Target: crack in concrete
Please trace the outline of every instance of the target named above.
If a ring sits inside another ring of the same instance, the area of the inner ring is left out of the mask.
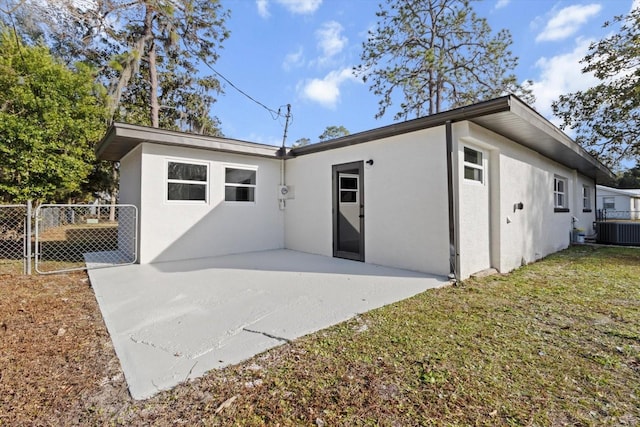
[[[288,343],[292,342],[290,341],[292,340],[285,338],[276,336],[265,332],[254,330],[253,330],[246,328],[242,328],[242,330],[247,332],[264,335],[265,336],[269,338]]]
[[[164,348],[151,342],[140,339],[136,339],[133,335],[128,336],[132,342],[139,344],[146,345],[158,350],[165,352],[165,353],[173,355],[175,357],[181,357],[181,358],[185,357],[183,354]]]

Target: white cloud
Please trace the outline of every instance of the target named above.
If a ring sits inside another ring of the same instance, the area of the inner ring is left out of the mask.
[[[271,15],[270,14],[268,10],[268,0],[256,0],[256,4],[258,11],[259,15],[263,18],[267,18]]]
[[[542,57],[536,63],[536,67],[540,69],[539,79],[534,80],[532,87],[533,92],[536,97],[536,101],[535,106],[538,112],[556,124],[560,121],[555,119],[553,115],[551,106],[552,102],[558,99],[560,95],[586,89],[598,83],[597,80],[592,74],[583,74],[581,70],[584,65],[579,62],[586,54],[592,39],[577,39],[575,49],[568,53],[562,54],[549,58]]]
[[[299,67],[304,65],[304,51],[302,46],[299,46],[295,52],[290,53],[286,55],[284,60],[282,66],[284,70],[288,71],[295,67]]]
[[[314,12],[318,9],[322,2],[322,0],[275,0],[280,4],[292,13],[297,14],[310,14]]]
[[[495,5],[494,8],[496,9],[500,9],[506,7],[510,2],[510,0],[498,0]]]
[[[540,34],[536,37],[536,41],[555,41],[564,39],[576,33],[582,25],[586,23],[590,18],[598,14],[603,7],[596,3],[587,5],[575,5],[569,6],[560,10],[548,21],[546,26]]]
[[[340,86],[347,81],[357,81],[350,68],[344,68],[344,69],[333,71],[328,74],[322,79],[312,79],[298,85],[298,90],[302,96],[327,108],[334,108],[339,100],[340,96]]]
[[[324,22],[321,28],[317,30],[315,34],[318,41],[318,48],[323,52],[323,58],[319,61],[322,62],[341,52],[347,44],[348,40],[347,37],[341,35],[343,28],[341,24],[335,21]]]

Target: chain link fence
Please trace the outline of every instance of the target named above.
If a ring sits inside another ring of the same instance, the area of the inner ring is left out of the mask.
[[[22,272],[27,274],[27,254],[28,250],[27,245],[30,241],[30,233],[27,228],[30,214],[30,205],[0,205],[0,274],[14,274]]]
[[[96,268],[135,263],[137,248],[137,208],[132,205],[41,205],[36,209],[35,242],[35,270],[39,273],[43,274],[92,268]]]

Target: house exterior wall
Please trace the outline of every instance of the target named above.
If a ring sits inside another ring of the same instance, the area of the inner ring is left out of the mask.
[[[140,186],[142,177],[141,172],[141,165],[142,147],[138,146],[121,159],[119,171],[120,175],[120,184],[118,196],[118,203],[134,205],[138,210],[137,226],[139,235],[141,226],[140,201]],[[120,226],[118,228],[118,244],[119,250],[126,254],[133,254],[135,241],[128,235],[126,230],[131,230],[130,224],[123,224],[122,221],[133,221],[133,217],[129,216],[123,218],[119,218]],[[139,243],[134,253],[138,261],[139,259]]]
[[[597,210],[604,210],[604,198],[614,198],[615,209],[607,209],[608,213],[607,218],[624,219],[640,219],[640,198],[632,197],[631,195],[619,194],[621,193],[608,190],[605,188],[599,187],[597,193]]]
[[[598,188],[597,203],[597,209],[604,209],[603,205],[605,197],[610,198],[614,198],[615,204],[615,210],[619,210],[622,211],[627,210],[631,210],[631,197],[627,195],[623,195],[617,192],[613,192],[602,188]]]
[[[374,165],[364,165],[365,262],[444,275],[449,273],[448,207],[447,196],[446,149],[444,127],[428,129],[370,142],[301,156],[286,162],[286,183],[295,187],[295,199],[287,200],[285,214],[285,246],[290,249],[329,256],[333,256],[332,179],[332,165],[361,161],[374,160]]]
[[[524,264],[532,262],[570,245],[574,217],[578,219],[577,226],[590,226],[595,218],[595,212],[582,212],[582,186],[587,185],[593,190],[595,186],[592,180],[508,139],[468,122],[463,122],[455,125],[454,139],[455,149],[458,155],[458,170],[456,174],[459,187],[458,224],[460,259],[460,277],[463,279],[478,271],[492,267],[502,272],[507,272]],[[487,181],[483,186],[476,183],[465,183],[463,176],[463,149],[465,145],[477,147],[487,153]],[[553,192],[555,175],[566,179],[568,187],[566,195],[568,212],[555,212]],[[488,225],[489,247],[486,248],[486,230]],[[523,210],[515,208],[518,203],[523,203]]]
[[[140,145],[140,152],[126,157],[121,165],[122,172],[121,201],[137,204],[140,216],[139,263],[159,262],[216,256],[234,253],[284,248],[283,213],[279,210],[276,192],[279,181],[280,161],[273,159],[188,148],[172,147],[148,143]],[[183,162],[200,162],[208,165],[208,179],[207,202],[189,202],[167,201],[167,160]],[[225,165],[250,167],[257,169],[255,203],[224,202]],[[127,180],[131,176],[141,176],[137,183]]]

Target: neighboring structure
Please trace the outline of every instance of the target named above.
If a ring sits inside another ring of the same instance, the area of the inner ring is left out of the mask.
[[[640,220],[640,189],[619,189],[597,185],[597,195],[596,199],[598,212],[600,211],[603,219],[615,219]]]
[[[461,278],[492,267],[503,273],[569,246],[574,227],[590,227],[595,219],[595,183],[613,180],[611,172],[545,119],[513,95],[316,144],[290,149],[285,156],[279,147],[115,123],[97,148],[97,158],[121,162],[120,202],[138,205],[140,222],[139,263],[149,263],[282,248]]]

